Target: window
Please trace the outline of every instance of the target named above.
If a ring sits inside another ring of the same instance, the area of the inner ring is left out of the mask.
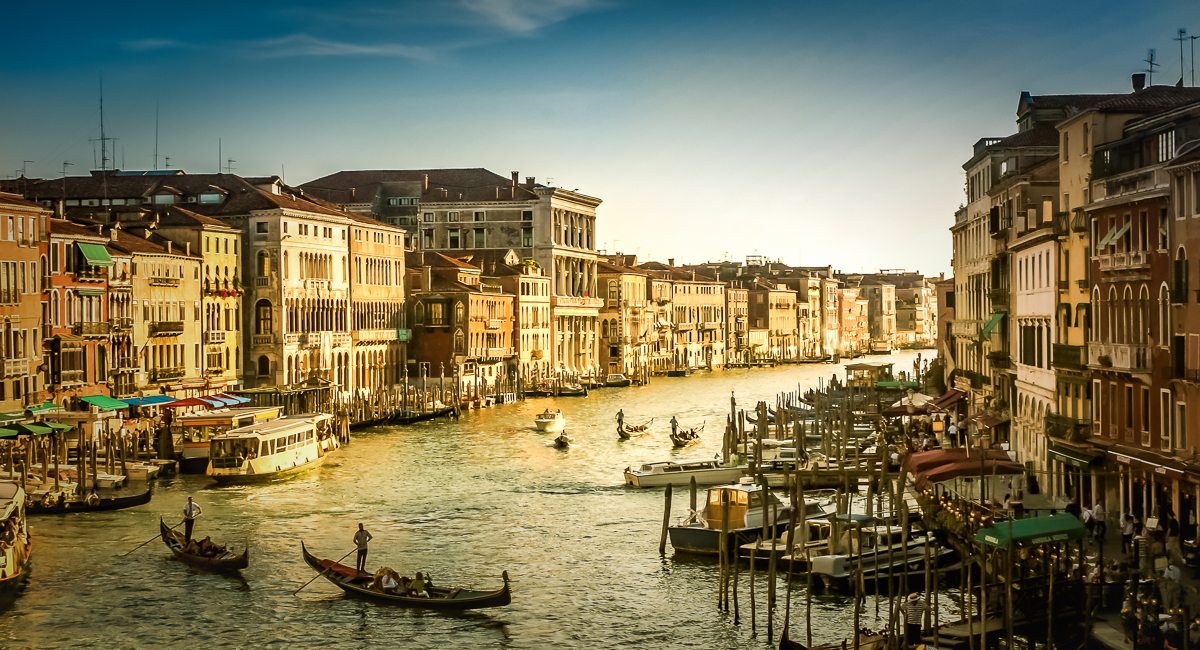
[[[522,213],[522,221],[533,221],[533,210],[523,210]]]
[[[459,222],[459,212],[449,212],[448,214],[447,221],[452,222]]]
[[[1174,134],[1172,130],[1158,135],[1157,143],[1158,145],[1158,151],[1157,162],[1165,162],[1174,156]]]
[[[153,196],[155,204],[171,204],[175,203],[175,196],[171,194],[162,194]]]
[[[255,334],[260,335],[268,335],[273,333],[273,327],[272,318],[273,310],[270,301],[265,299],[260,299],[256,304],[256,315]]]
[[[199,203],[204,204],[215,204],[220,203],[221,199],[221,194],[199,194]]]
[[[483,248],[485,245],[485,230],[482,228],[475,228],[473,232],[474,232],[474,241],[473,246],[476,248]]]
[[[422,249],[430,249],[434,248],[434,242],[433,235],[434,231],[431,229],[426,229],[422,231]]]
[[[434,222],[434,213],[430,212],[423,213],[423,219],[425,223],[430,223]]]
[[[448,248],[455,249],[460,248],[460,230],[449,230],[448,233]]]
[[[1069,135],[1065,131],[1062,135],[1062,141],[1061,148],[1062,160],[1065,161],[1069,159]]]
[[[268,233],[268,223],[264,221],[260,221],[255,223],[255,233]],[[286,221],[284,231],[286,232]]]
[[[527,248],[533,246],[533,229],[530,227],[522,228],[522,246]]]
[[[259,377],[267,377],[270,373],[270,360],[267,356],[263,355],[257,359],[257,373]]]

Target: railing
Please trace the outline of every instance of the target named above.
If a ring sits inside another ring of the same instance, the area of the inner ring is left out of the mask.
[[[110,323],[106,322],[77,322],[72,327],[72,331],[76,336],[93,337],[99,337],[108,336],[110,329]]]
[[[149,336],[153,337],[158,336],[178,336],[182,335],[184,326],[182,321],[158,321],[149,323]]]
[[[185,369],[181,367],[176,367],[174,368],[158,368],[153,371],[152,376],[152,381],[159,382],[174,379],[182,378],[185,374]]]
[[[139,368],[137,361],[135,357],[117,357],[115,360],[116,369],[120,372],[136,372]]]
[[[395,329],[375,329],[373,330],[362,330],[358,331],[358,341],[388,341],[397,339],[397,333]],[[335,338],[350,335],[334,334]]]
[[[255,277],[254,280],[254,286],[257,288],[266,288],[271,286],[271,277]]]
[[[226,331],[209,331],[205,333],[205,342],[208,344],[218,344],[226,342]]]
[[[596,298],[565,296],[554,296],[552,299],[552,306],[557,307],[591,307],[598,308],[603,305],[603,300]]]
[[[1058,290],[1069,290],[1070,286],[1070,280],[1058,280]]]
[[[158,276],[154,276],[148,279],[150,286],[157,286],[176,287],[180,285],[180,278]]]
[[[1053,343],[1051,366],[1055,368],[1080,371],[1084,370],[1084,350],[1083,346],[1079,346]]]
[[[204,376],[212,376],[219,375],[224,373],[226,369],[221,367],[210,366],[204,370]]]
[[[1131,251],[1124,253],[1116,253],[1108,255],[1101,255],[1099,258],[1099,266],[1101,271],[1146,268],[1149,264],[1149,259],[1146,251]]]
[[[675,326],[676,329],[682,331],[686,331],[695,329],[695,323],[689,322],[684,323],[676,323]]]
[[[107,273],[103,267],[95,267],[88,265],[84,265],[76,270],[73,275],[77,281],[104,281],[107,277]]]
[[[703,322],[702,328],[708,330],[714,330],[720,328],[720,322]]]
[[[1111,368],[1115,370],[1136,371],[1140,372],[1148,371],[1151,358],[1150,346],[1142,344],[1089,343],[1088,348],[1088,360],[1089,366],[1103,368]]]
[[[500,329],[502,321],[499,319],[489,319],[485,321],[485,328],[489,330],[496,330]]]
[[[336,347],[347,346],[351,344],[352,336],[348,333],[336,333],[332,335],[332,341],[331,346]]]
[[[111,322],[111,327],[112,331],[126,331],[131,329],[133,325],[133,319],[130,317],[114,317]]]
[[[305,279],[304,286],[308,289],[329,289],[330,281],[321,279]]]
[[[301,343],[301,339],[302,335],[297,333],[290,333],[284,336],[284,343],[287,345],[297,345]]]
[[[257,346],[267,345],[266,346],[274,345],[275,341],[275,338],[273,334],[266,334],[264,335],[252,335],[252,345]]]
[[[1078,279],[1077,282],[1078,288],[1085,290],[1089,289],[1089,281],[1086,279]]]
[[[29,359],[6,359],[4,363],[4,368],[5,376],[25,376],[29,374]]]
[[[86,379],[86,370],[62,370],[60,373],[60,383],[64,384],[83,383]]]

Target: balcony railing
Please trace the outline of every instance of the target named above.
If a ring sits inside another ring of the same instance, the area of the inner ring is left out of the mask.
[[[105,267],[98,267],[87,265],[83,265],[75,270],[73,275],[77,281],[104,281],[107,277],[107,273]]]
[[[182,378],[185,374],[185,369],[181,367],[177,367],[173,368],[161,368],[155,369],[152,373],[152,381],[158,382]]]
[[[1080,419],[1051,413],[1046,415],[1046,428],[1048,434],[1072,441],[1081,441],[1091,434],[1091,419]]]
[[[1007,311],[1009,304],[1009,289],[1006,287],[991,288],[988,292],[988,297],[992,305],[994,311],[999,312]]]
[[[1088,348],[1088,365],[1097,368],[1110,368],[1116,370],[1143,372],[1149,371],[1149,366],[1151,358],[1150,346],[1142,344],[1089,343]]]
[[[86,379],[86,370],[62,370],[60,373],[60,382],[63,384],[83,383]]]
[[[1083,346],[1079,346],[1063,344],[1054,344],[1053,347],[1052,367],[1062,369],[1080,371],[1084,370],[1084,350]]]
[[[220,344],[226,341],[226,331],[209,331],[205,333],[205,342],[208,344]]]
[[[331,341],[331,347],[338,347],[349,346],[353,340],[349,333],[333,333]]]
[[[29,359],[6,359],[4,362],[4,372],[6,377],[19,376],[27,376],[29,373]]]
[[[1183,378],[1190,381],[1200,381],[1200,369],[1185,369],[1183,372],[1184,377]]]
[[[157,321],[149,323],[149,336],[153,337],[160,336],[178,336],[182,335],[184,326],[182,321]]]
[[[501,326],[501,319],[489,319],[485,321],[485,328],[489,330],[499,330]]]
[[[257,288],[267,288],[271,286],[271,277],[255,277],[254,280],[254,286]]]
[[[264,335],[252,335],[252,345],[257,346],[267,346],[274,345],[275,341],[275,337],[271,334],[266,334]]]
[[[111,330],[115,332],[120,331],[126,331],[131,329],[133,325],[133,319],[130,317],[114,317],[111,322]]]
[[[110,322],[77,322],[72,327],[72,331],[76,336],[91,337],[103,337],[108,335],[110,330]]]
[[[118,372],[135,372],[140,369],[135,357],[117,357],[115,360],[115,365]]]
[[[1110,255],[1101,255],[1099,258],[1099,266],[1101,271],[1120,270],[1128,270],[1146,268],[1149,266],[1149,258],[1146,251],[1131,251],[1123,253],[1114,253]]]
[[[160,276],[156,276],[149,278],[149,286],[179,287],[180,283],[180,278]]]
[[[552,299],[552,306],[557,307],[585,307],[598,308],[603,305],[603,300],[597,298],[566,296],[554,296]]]

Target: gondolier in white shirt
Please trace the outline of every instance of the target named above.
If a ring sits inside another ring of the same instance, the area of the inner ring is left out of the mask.
[[[623,409],[621,409],[616,413],[616,418],[618,421],[618,428],[623,428],[624,416]]]
[[[194,502],[192,497],[189,496],[184,508],[184,517],[185,529],[184,533],[185,539],[185,544],[190,541],[195,518],[202,513],[202,508]]]
[[[672,415],[670,422],[672,429],[672,436],[676,436],[678,433],[678,421],[676,417]]]
[[[365,565],[368,552],[368,543],[373,537],[364,527],[362,523],[359,523],[358,528],[353,540],[357,548],[357,558],[356,565],[358,573],[365,571]]]

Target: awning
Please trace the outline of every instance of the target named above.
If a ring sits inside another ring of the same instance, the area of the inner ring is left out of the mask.
[[[199,406],[208,408],[213,406],[212,402],[205,401],[199,398],[187,398],[168,403],[163,405],[168,408],[175,408]]]
[[[983,328],[982,333],[982,338],[987,338],[998,325],[1001,319],[1004,317],[1005,313],[993,313]]]
[[[1098,454],[1094,454],[1062,445],[1052,444],[1046,449],[1050,459],[1059,461],[1075,467],[1084,468],[1089,468],[1093,465],[1097,464],[1102,460],[1102,456]]]
[[[61,406],[52,402],[44,402],[40,404],[28,407],[24,410],[38,414],[45,413],[45,412],[61,410]]]
[[[3,428],[16,430],[21,435],[45,435],[51,433],[52,429],[40,423],[10,423]]]
[[[928,411],[933,412],[945,412],[962,398],[964,393],[956,389],[949,389],[948,391],[926,405]]]
[[[982,411],[971,415],[960,424],[965,425],[974,425],[980,428],[990,429],[1001,424],[1008,422],[1008,420],[1001,420],[984,411]]]
[[[176,401],[176,398],[165,395],[152,395],[143,397],[126,399],[120,400],[134,407],[135,406],[166,405]]]
[[[129,405],[122,401],[114,399],[110,397],[99,395],[82,397],[81,400],[98,407],[103,411],[128,409]]]
[[[100,266],[110,266],[114,264],[104,245],[80,242],[75,242],[89,265]]]
[[[8,439],[15,438],[21,433],[16,430],[11,428],[0,428],[0,439]]]
[[[993,476],[1004,476],[1019,475],[1025,473],[1025,467],[1020,463],[1009,460],[997,460],[975,456],[944,465],[940,465],[926,471],[915,474],[914,483],[917,489],[922,490],[930,483],[935,483],[962,478],[973,478]]]
[[[975,463],[975,467],[978,468],[982,456],[984,460],[1007,461],[1012,460],[1007,451],[999,449],[984,449],[981,455],[980,450],[963,447],[942,449],[913,453],[904,461],[905,470],[913,474],[928,471],[941,466],[948,465],[969,460]]]
[[[1039,545],[1054,542],[1082,539],[1089,533],[1080,519],[1070,514],[1058,514],[1045,517],[1024,518],[1000,523],[977,531],[976,542],[1000,548],[1007,548],[1011,545],[1024,546]]]
[[[232,395],[225,393],[218,393],[215,397],[219,397],[227,402],[231,402],[233,405],[249,403],[251,400],[248,398]]]
[[[236,405],[238,403],[232,400],[227,400],[215,395],[208,396],[204,396],[197,398],[213,406],[218,408]]]
[[[75,427],[68,425],[63,424],[56,422],[47,421],[43,421],[38,424],[40,424],[49,427],[54,431],[71,431],[75,429]]]

